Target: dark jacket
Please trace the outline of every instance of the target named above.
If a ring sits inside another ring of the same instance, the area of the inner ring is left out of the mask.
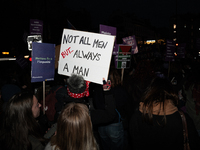
[[[148,123],[144,122],[142,115],[142,114],[138,109],[133,115],[130,122],[130,133],[132,146],[137,150],[149,149],[153,149],[172,150],[183,150],[183,133],[182,120],[180,115],[178,111],[170,115],[166,116],[167,121],[166,125],[160,125],[157,123],[162,121],[163,117],[164,116],[153,115],[153,125]],[[200,149],[200,140],[192,119],[186,114],[185,114],[187,122],[189,141],[190,146],[191,150],[196,150]]]

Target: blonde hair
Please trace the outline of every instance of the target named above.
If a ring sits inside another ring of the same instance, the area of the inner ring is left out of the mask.
[[[51,145],[55,145],[57,147],[54,149],[65,150],[97,150],[98,148],[96,141],[93,134],[92,125],[89,113],[89,111],[86,105],[79,103],[69,103],[61,113],[59,116],[57,124],[57,134],[51,140]]]

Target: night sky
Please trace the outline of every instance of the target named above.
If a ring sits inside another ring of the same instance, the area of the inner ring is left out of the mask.
[[[67,18],[72,24],[77,25],[77,23],[81,26],[87,26],[87,18],[85,18],[79,14],[72,16],[73,12],[70,15],[70,10],[77,11],[84,9],[90,14],[92,26],[98,28],[99,24],[103,24],[115,10],[125,13],[135,14],[136,17],[140,19],[149,19],[152,26],[159,27],[169,27],[169,19],[171,16],[176,14],[176,9],[178,14],[195,13],[200,13],[200,0],[160,0],[125,0],[117,2],[116,0],[102,0],[98,1],[90,0],[75,0],[73,1],[61,0],[3,0],[0,2],[1,20],[1,31],[3,38],[3,49],[11,49],[11,42],[15,45],[21,42],[23,37],[24,31],[28,32],[29,28],[29,19],[46,19],[52,28],[44,26],[45,33],[49,33],[49,30],[54,30],[51,35],[55,40],[51,42],[59,43],[63,28],[66,27],[66,22]],[[62,26],[63,19],[65,21]],[[177,7],[175,6],[177,1]]]
[[[115,1],[117,0],[107,0],[95,1],[81,0],[71,1],[67,2],[70,7],[77,10],[81,8],[84,8],[90,11],[91,11],[92,17],[93,17],[93,21],[96,23],[100,22],[106,19],[113,10],[117,10],[119,9],[123,11],[121,12],[126,12],[133,13],[139,18],[145,19],[149,19],[152,25],[156,27],[168,27],[168,23],[170,16],[176,14],[176,1],[177,3],[177,13],[179,14],[192,13],[200,13],[200,1],[198,0],[145,0],[125,0],[117,2]]]

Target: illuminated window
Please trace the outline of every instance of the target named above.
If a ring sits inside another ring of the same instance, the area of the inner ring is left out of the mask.
[[[176,29],[176,24],[175,25],[174,23],[173,28]]]

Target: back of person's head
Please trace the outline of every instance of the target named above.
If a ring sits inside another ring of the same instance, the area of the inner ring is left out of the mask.
[[[146,91],[144,96],[142,100],[143,101],[145,105],[151,105],[155,102],[163,102],[170,99],[176,106],[178,102],[177,95],[173,89],[171,82],[166,78],[155,77],[151,82]]]
[[[165,112],[164,109],[165,109],[165,105],[164,104],[169,101],[175,106],[179,105],[178,104],[178,97],[176,93],[173,89],[171,82],[166,78],[155,77],[151,82],[144,94],[143,98],[142,99],[143,104],[142,106],[142,110],[144,117],[147,113],[147,120],[151,121],[153,116],[153,107],[157,106],[159,104],[160,107],[161,105],[160,109],[158,112],[158,113],[161,111]],[[166,121],[166,117],[165,113],[164,115],[165,123]],[[161,110],[161,106],[162,107],[163,110]]]
[[[59,116],[57,123],[57,135],[52,138],[51,143],[61,150],[66,150],[64,149],[71,150],[93,150],[97,149],[97,145],[93,135],[92,125],[89,113],[89,111],[86,105],[78,103],[71,103],[67,104],[65,108],[64,108]]]
[[[73,74],[68,78],[68,81],[67,79],[68,85],[67,83],[69,90],[73,93],[81,93],[85,91],[86,87],[85,81],[83,77],[81,75]]]
[[[35,119],[33,112],[33,94],[28,92],[20,92],[22,93],[15,94],[9,101],[5,111],[5,115],[3,124],[3,128],[1,132],[1,141],[3,138],[4,144],[7,148],[8,149],[17,149],[15,150],[22,149],[26,149],[31,146],[29,141],[28,139],[28,135],[32,135],[36,137],[39,137],[39,126]]]
[[[73,74],[67,79],[67,90],[70,97],[77,98],[81,98],[85,96],[87,96],[85,97],[89,96],[89,89],[88,91],[89,86],[89,82],[84,80],[84,79],[81,75]]]

